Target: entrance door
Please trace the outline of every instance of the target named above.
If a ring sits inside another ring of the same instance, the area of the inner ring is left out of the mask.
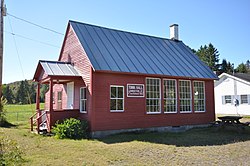
[[[67,83],[67,108],[69,109],[73,109],[74,97],[74,82],[69,82],[71,83]]]

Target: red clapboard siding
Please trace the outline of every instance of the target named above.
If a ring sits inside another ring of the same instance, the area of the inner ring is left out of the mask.
[[[83,119],[90,117],[90,113],[92,112],[92,86],[91,82],[92,74],[92,67],[90,62],[83,48],[74,31],[70,25],[67,31],[61,52],[60,56],[59,61],[71,62],[78,71],[82,76],[83,81],[78,81],[77,83],[75,82],[74,86],[75,92],[74,90],[75,104],[74,102],[75,107],[73,108],[79,109],[79,99],[80,87],[87,87],[87,107],[88,113],[86,114],[80,114],[80,117],[85,118]]]
[[[146,76],[130,75],[123,74],[101,73],[95,72],[94,75],[93,89],[94,99],[94,103],[93,109],[96,113],[94,119],[95,124],[92,128],[92,131],[109,130],[136,128],[158,127],[161,126],[175,126],[188,125],[203,124],[208,123],[214,120],[214,103],[213,90],[213,81],[205,81],[206,101],[206,112],[202,113],[185,113],[163,114],[163,104],[162,107],[162,113],[158,114],[146,114],[146,98],[133,98],[127,97],[126,85],[131,83],[134,84],[145,84]],[[109,112],[109,98],[110,85],[124,85],[125,94],[124,92],[125,99],[124,112]],[[162,77],[161,79],[166,78]]]

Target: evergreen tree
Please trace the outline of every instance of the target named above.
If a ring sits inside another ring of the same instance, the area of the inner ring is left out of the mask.
[[[233,64],[231,64],[228,60],[228,63],[226,59],[223,59],[221,64],[220,67],[221,65],[220,69],[221,73],[232,73],[233,71]]]
[[[16,103],[21,104],[25,104],[25,95],[26,97],[25,92],[25,88],[24,81],[21,81],[21,82],[17,90],[16,99]]]
[[[34,103],[35,99],[33,94],[35,91],[34,87],[31,85],[29,83],[26,79],[24,82],[25,97],[24,95],[24,104],[27,104]]]
[[[222,74],[223,72],[227,73],[228,64],[226,60],[227,59],[224,59],[222,60],[221,69]]]
[[[208,46],[206,44],[204,47],[202,46],[198,49],[196,53],[201,60],[214,71],[219,71],[219,63],[218,65],[219,59],[219,52],[210,42]]]
[[[30,98],[29,101],[30,99],[29,103],[35,103],[36,101],[36,88],[35,90],[36,84],[32,83],[32,84],[28,86],[28,91],[29,89],[28,93],[29,91],[28,97]]]
[[[41,86],[40,93],[40,102],[45,102],[45,95],[49,88],[50,87],[46,84],[42,84]]]
[[[16,102],[19,104],[27,104],[32,103],[31,96],[30,92],[31,92],[30,86],[27,80],[23,80],[25,81],[21,81],[21,83],[17,91],[16,98]]]
[[[241,65],[240,63],[236,69],[236,72],[241,73],[247,73],[247,68],[245,64],[243,63],[241,63]]]
[[[12,91],[8,85],[4,85],[2,91],[3,92],[3,96],[7,101],[8,104],[13,104],[14,102],[14,96]]]

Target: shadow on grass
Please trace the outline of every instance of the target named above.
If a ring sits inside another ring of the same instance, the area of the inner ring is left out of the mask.
[[[8,128],[15,127],[17,126],[7,121],[5,121],[1,123],[0,126],[1,127]]]
[[[135,141],[155,143],[159,144],[174,145],[179,147],[183,146],[187,147],[194,146],[207,146],[220,145],[229,144],[237,142],[241,142],[250,140],[250,127],[245,127],[245,129],[227,128],[210,127],[206,128],[198,128],[179,133],[173,133],[169,132],[161,133],[154,132],[142,133],[131,133],[119,134],[99,139],[99,141],[101,141],[108,144],[112,144],[119,143]]]

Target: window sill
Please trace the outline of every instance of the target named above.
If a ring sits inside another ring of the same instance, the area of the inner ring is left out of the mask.
[[[188,113],[192,113],[192,111],[183,111],[179,113],[183,114]]]
[[[193,111],[196,113],[205,113],[207,111]]]
[[[86,114],[88,112],[86,111],[80,111],[80,113],[82,113]]]
[[[164,114],[176,114],[177,112],[178,111],[174,112],[164,112]]]
[[[146,112],[146,114],[161,114],[161,112]]]
[[[124,110],[111,110],[109,111],[113,113],[118,112],[124,112]]]

